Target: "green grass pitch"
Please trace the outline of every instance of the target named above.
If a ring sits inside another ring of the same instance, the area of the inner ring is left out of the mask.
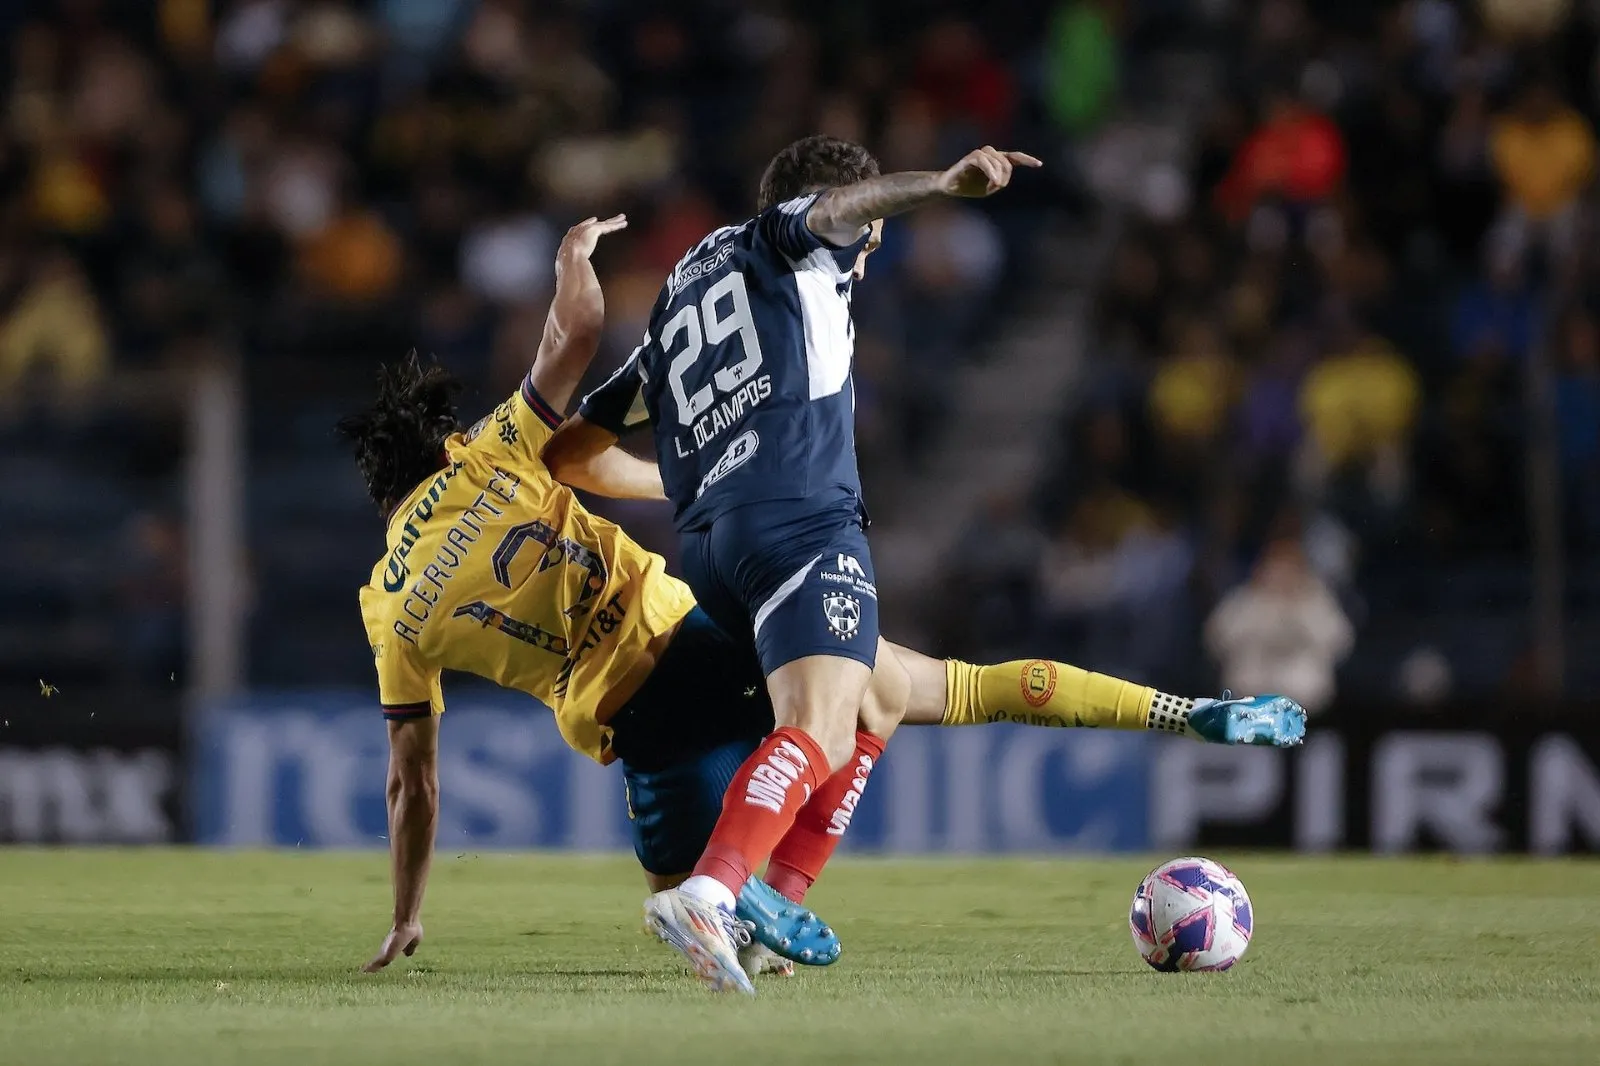
[[[1161,975],[1147,969],[1132,949],[1124,917],[1132,890],[1153,860],[838,861],[812,899],[841,933],[846,953],[835,967],[762,982],[757,1000],[711,997],[639,925],[642,884],[628,860],[548,855],[440,854],[424,917],[428,938],[419,954],[374,977],[356,973],[388,927],[387,863],[383,854],[229,853],[186,851],[0,851],[0,1062],[23,1064],[445,1064],[894,1063],[904,1066],[1039,1062],[1228,1064],[1590,1064],[1600,1061],[1600,864],[1589,862],[1309,860],[1221,853],[1253,893],[1257,935],[1247,958],[1229,974]]]

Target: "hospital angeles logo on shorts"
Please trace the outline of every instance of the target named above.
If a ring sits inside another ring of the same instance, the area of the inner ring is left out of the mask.
[[[852,639],[857,633],[861,620],[861,605],[859,600],[852,596],[841,593],[824,594],[822,602],[824,614],[830,629],[840,640]]]
[[[831,585],[839,586],[858,596],[863,596],[876,600],[877,594],[875,585],[868,580],[865,568],[855,556],[842,553],[837,553],[837,566],[831,570],[824,561],[819,571],[820,580]]]

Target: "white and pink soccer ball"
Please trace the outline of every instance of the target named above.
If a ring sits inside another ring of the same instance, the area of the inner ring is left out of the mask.
[[[1130,913],[1130,927],[1136,948],[1148,964],[1159,971],[1222,971],[1231,968],[1247,950],[1253,927],[1253,910],[1244,886],[1233,873],[1215,861],[1197,856],[1167,861],[1147,875],[1136,890]]]

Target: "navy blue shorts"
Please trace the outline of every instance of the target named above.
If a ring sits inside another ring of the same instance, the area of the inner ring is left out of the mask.
[[[651,874],[666,876],[691,873],[702,854],[721,813],[723,797],[741,765],[758,749],[759,738],[732,740],[689,757],[665,769],[656,771],[637,770],[624,763],[624,783],[635,852],[643,868]]]
[[[698,607],[685,618],[667,649],[639,691],[608,723],[613,731],[612,747],[622,764],[636,856],[648,872],[661,875],[685,874],[695,867],[720,813],[723,795],[736,772],[775,725],[760,666],[750,645],[726,635]]]
[[[860,505],[852,496],[832,500],[769,501],[747,505],[719,515],[706,529],[685,531],[681,536],[683,574],[705,612],[726,632],[752,640],[765,675],[792,661],[811,655],[841,656],[873,666],[880,631],[875,576]]]

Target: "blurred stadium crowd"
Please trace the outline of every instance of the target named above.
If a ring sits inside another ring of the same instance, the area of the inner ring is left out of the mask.
[[[913,476],[949,405],[949,370],[1003,332],[1049,219],[1106,220],[1070,162],[1145,93],[1146,57],[1176,43],[1209,49],[1227,72],[1183,180],[1116,225],[1122,234],[1096,296],[1089,373],[1064,412],[1050,471],[1033,499],[997,503],[968,535],[988,562],[961,570],[938,606],[950,649],[1016,644],[1133,675],[1251,689],[1290,685],[1312,705],[1332,697],[1336,666],[1356,688],[1494,691],[1527,675],[1531,362],[1547,351],[1574,619],[1600,602],[1600,577],[1582,565],[1600,542],[1600,278],[1588,222],[1600,88],[1595,11],[1559,1],[1079,0],[991,5],[707,0],[666,5],[495,0],[15,0],[0,7],[5,93],[0,125],[0,499],[0,675],[181,682],[187,642],[183,472],[188,376],[197,365],[237,359],[247,386],[252,682],[364,684],[369,676],[353,595],[378,547],[377,524],[328,427],[365,393],[375,361],[419,347],[462,375],[474,415],[511,390],[538,342],[558,236],[576,218],[626,209],[633,225],[601,249],[610,320],[598,376],[635,341],[663,275],[690,244],[716,225],[748,215],[756,176],[776,147],[817,128],[869,143],[889,170],[938,166],[977,143],[1006,141],[1049,157],[1051,175],[1008,199],[927,210],[896,226],[857,302],[861,453],[870,480]],[[660,508],[613,510],[648,545],[671,552]]]
[[[469,407],[484,408],[514,388],[538,343],[560,232],[585,214],[628,210],[633,227],[602,249],[613,363],[637,337],[663,275],[689,245],[718,224],[748,215],[761,168],[779,146],[817,126],[876,144],[886,166],[916,169],[1049,118],[1002,54],[1038,34],[1050,12],[1006,20],[991,38],[963,19],[908,15],[918,4],[817,4],[791,16],[780,3],[542,4],[492,0],[235,0],[54,0],[4,5],[6,111],[0,133],[0,389],[5,454],[0,479],[27,519],[6,532],[2,658],[10,675],[71,677],[104,672],[161,682],[183,674],[181,466],[186,371],[205,359],[242,357],[248,392],[255,677],[271,682],[366,680],[351,598],[373,556],[378,528],[328,430],[334,418],[364,397],[375,362],[416,347],[446,363],[469,384]],[[904,352],[950,361],[984,326],[1030,216],[1021,199],[1005,219],[958,207],[923,214],[878,259],[875,310],[861,322],[861,408],[871,452],[901,455],[937,414],[937,389],[901,387]],[[670,546],[663,513],[649,508],[630,521],[653,546]],[[104,560],[125,560],[108,583]]]
[[[1329,702],[1339,675],[1355,691],[1429,701],[1447,694],[1537,690],[1529,609],[1533,579],[1528,506],[1541,427],[1548,427],[1565,543],[1568,686],[1594,678],[1600,532],[1600,264],[1593,251],[1594,118],[1600,99],[1595,7],[1552,3],[1320,3],[1267,0],[1243,6],[1208,39],[1225,72],[1182,183],[1154,182],[1116,250],[1098,296],[1090,377],[1064,420],[1059,461],[1026,519],[1012,505],[995,508],[967,538],[1001,544],[1010,571],[983,575],[990,600],[950,642],[977,641],[1004,617],[1034,618],[1030,641],[1075,650],[1081,660],[1142,677],[1214,679],[1241,691],[1288,688],[1314,709]],[[1530,360],[1546,360],[1552,380],[1538,387]]]

